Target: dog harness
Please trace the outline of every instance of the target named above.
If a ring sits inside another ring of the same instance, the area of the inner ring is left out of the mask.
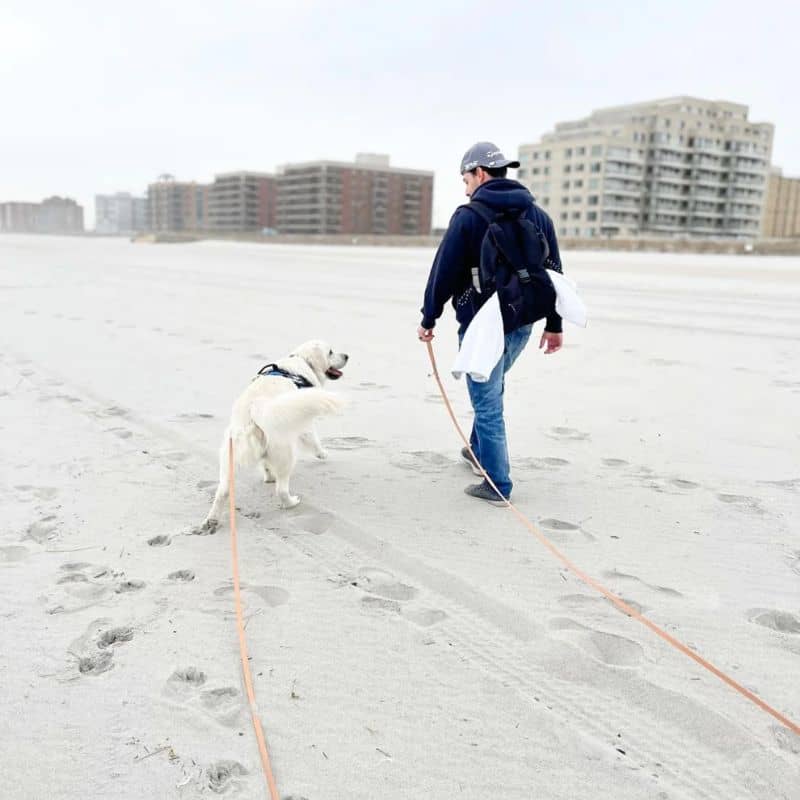
[[[264,366],[260,369],[253,380],[259,377],[279,376],[289,379],[300,389],[313,387],[313,384],[308,379],[301,375],[289,371],[279,367],[276,364],[272,363]]]

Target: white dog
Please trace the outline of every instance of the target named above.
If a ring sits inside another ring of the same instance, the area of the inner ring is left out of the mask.
[[[302,344],[288,356],[263,368],[233,405],[231,419],[220,450],[219,483],[211,509],[202,527],[213,530],[218,524],[229,489],[228,441],[233,438],[235,465],[258,464],[265,482],[275,482],[277,496],[282,508],[293,508],[301,500],[289,491],[289,479],[296,463],[298,441],[307,444],[319,459],[328,458],[312,425],[316,417],[337,411],[344,403],[339,397],[321,388],[327,379],[339,379],[349,356],[343,353],[335,353],[324,341],[314,340]]]

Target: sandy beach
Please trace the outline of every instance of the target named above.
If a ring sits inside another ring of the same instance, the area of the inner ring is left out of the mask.
[[[351,356],[343,379],[329,388],[348,397],[349,408],[318,426],[330,459],[302,458],[292,484],[302,504],[283,512],[254,470],[238,474],[237,495],[243,598],[256,695],[282,797],[311,800],[483,799],[799,800],[800,738],[577,580],[506,510],[482,504],[462,494],[471,481],[415,328],[433,250],[214,243],[149,245],[114,239],[7,236],[0,237],[0,572],[2,800],[264,798],[263,778],[241,676],[233,602],[228,524],[207,537],[192,534],[208,510],[216,486],[217,453],[233,400],[259,368],[308,338],[324,338]],[[586,331],[567,326],[565,350],[547,358],[530,345],[508,377],[506,403],[516,503],[573,562],[782,713],[800,723],[800,258],[584,252],[563,253],[566,272],[577,281],[591,313]],[[467,387],[448,376],[457,343],[451,308],[436,330],[435,351],[458,415],[469,425]]]

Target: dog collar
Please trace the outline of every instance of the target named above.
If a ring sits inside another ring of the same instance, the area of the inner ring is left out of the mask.
[[[313,384],[308,379],[301,375],[289,371],[279,367],[276,364],[272,363],[264,366],[260,369],[254,379],[261,377],[278,376],[286,378],[290,380],[299,388],[312,388]]]

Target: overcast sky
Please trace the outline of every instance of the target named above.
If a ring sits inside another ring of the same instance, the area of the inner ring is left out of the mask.
[[[0,7],[0,200],[38,201],[53,193],[75,197],[85,207],[87,224],[93,224],[94,194],[121,191],[141,194],[160,173],[169,172],[181,180],[212,181],[214,173],[240,169],[270,171],[282,163],[314,159],[352,160],[357,152],[387,152],[395,166],[435,170],[434,223],[443,226],[462,197],[458,164],[463,153],[475,140],[493,139],[508,155],[562,121],[584,117],[594,108],[682,94],[747,103],[751,120],[775,123],[773,162],[790,175],[800,175],[800,105],[797,94],[800,4],[763,1],[637,3],[633,0],[525,2],[352,2],[348,0],[268,2],[186,0],[121,4],[91,0],[78,3],[2,0]]]

